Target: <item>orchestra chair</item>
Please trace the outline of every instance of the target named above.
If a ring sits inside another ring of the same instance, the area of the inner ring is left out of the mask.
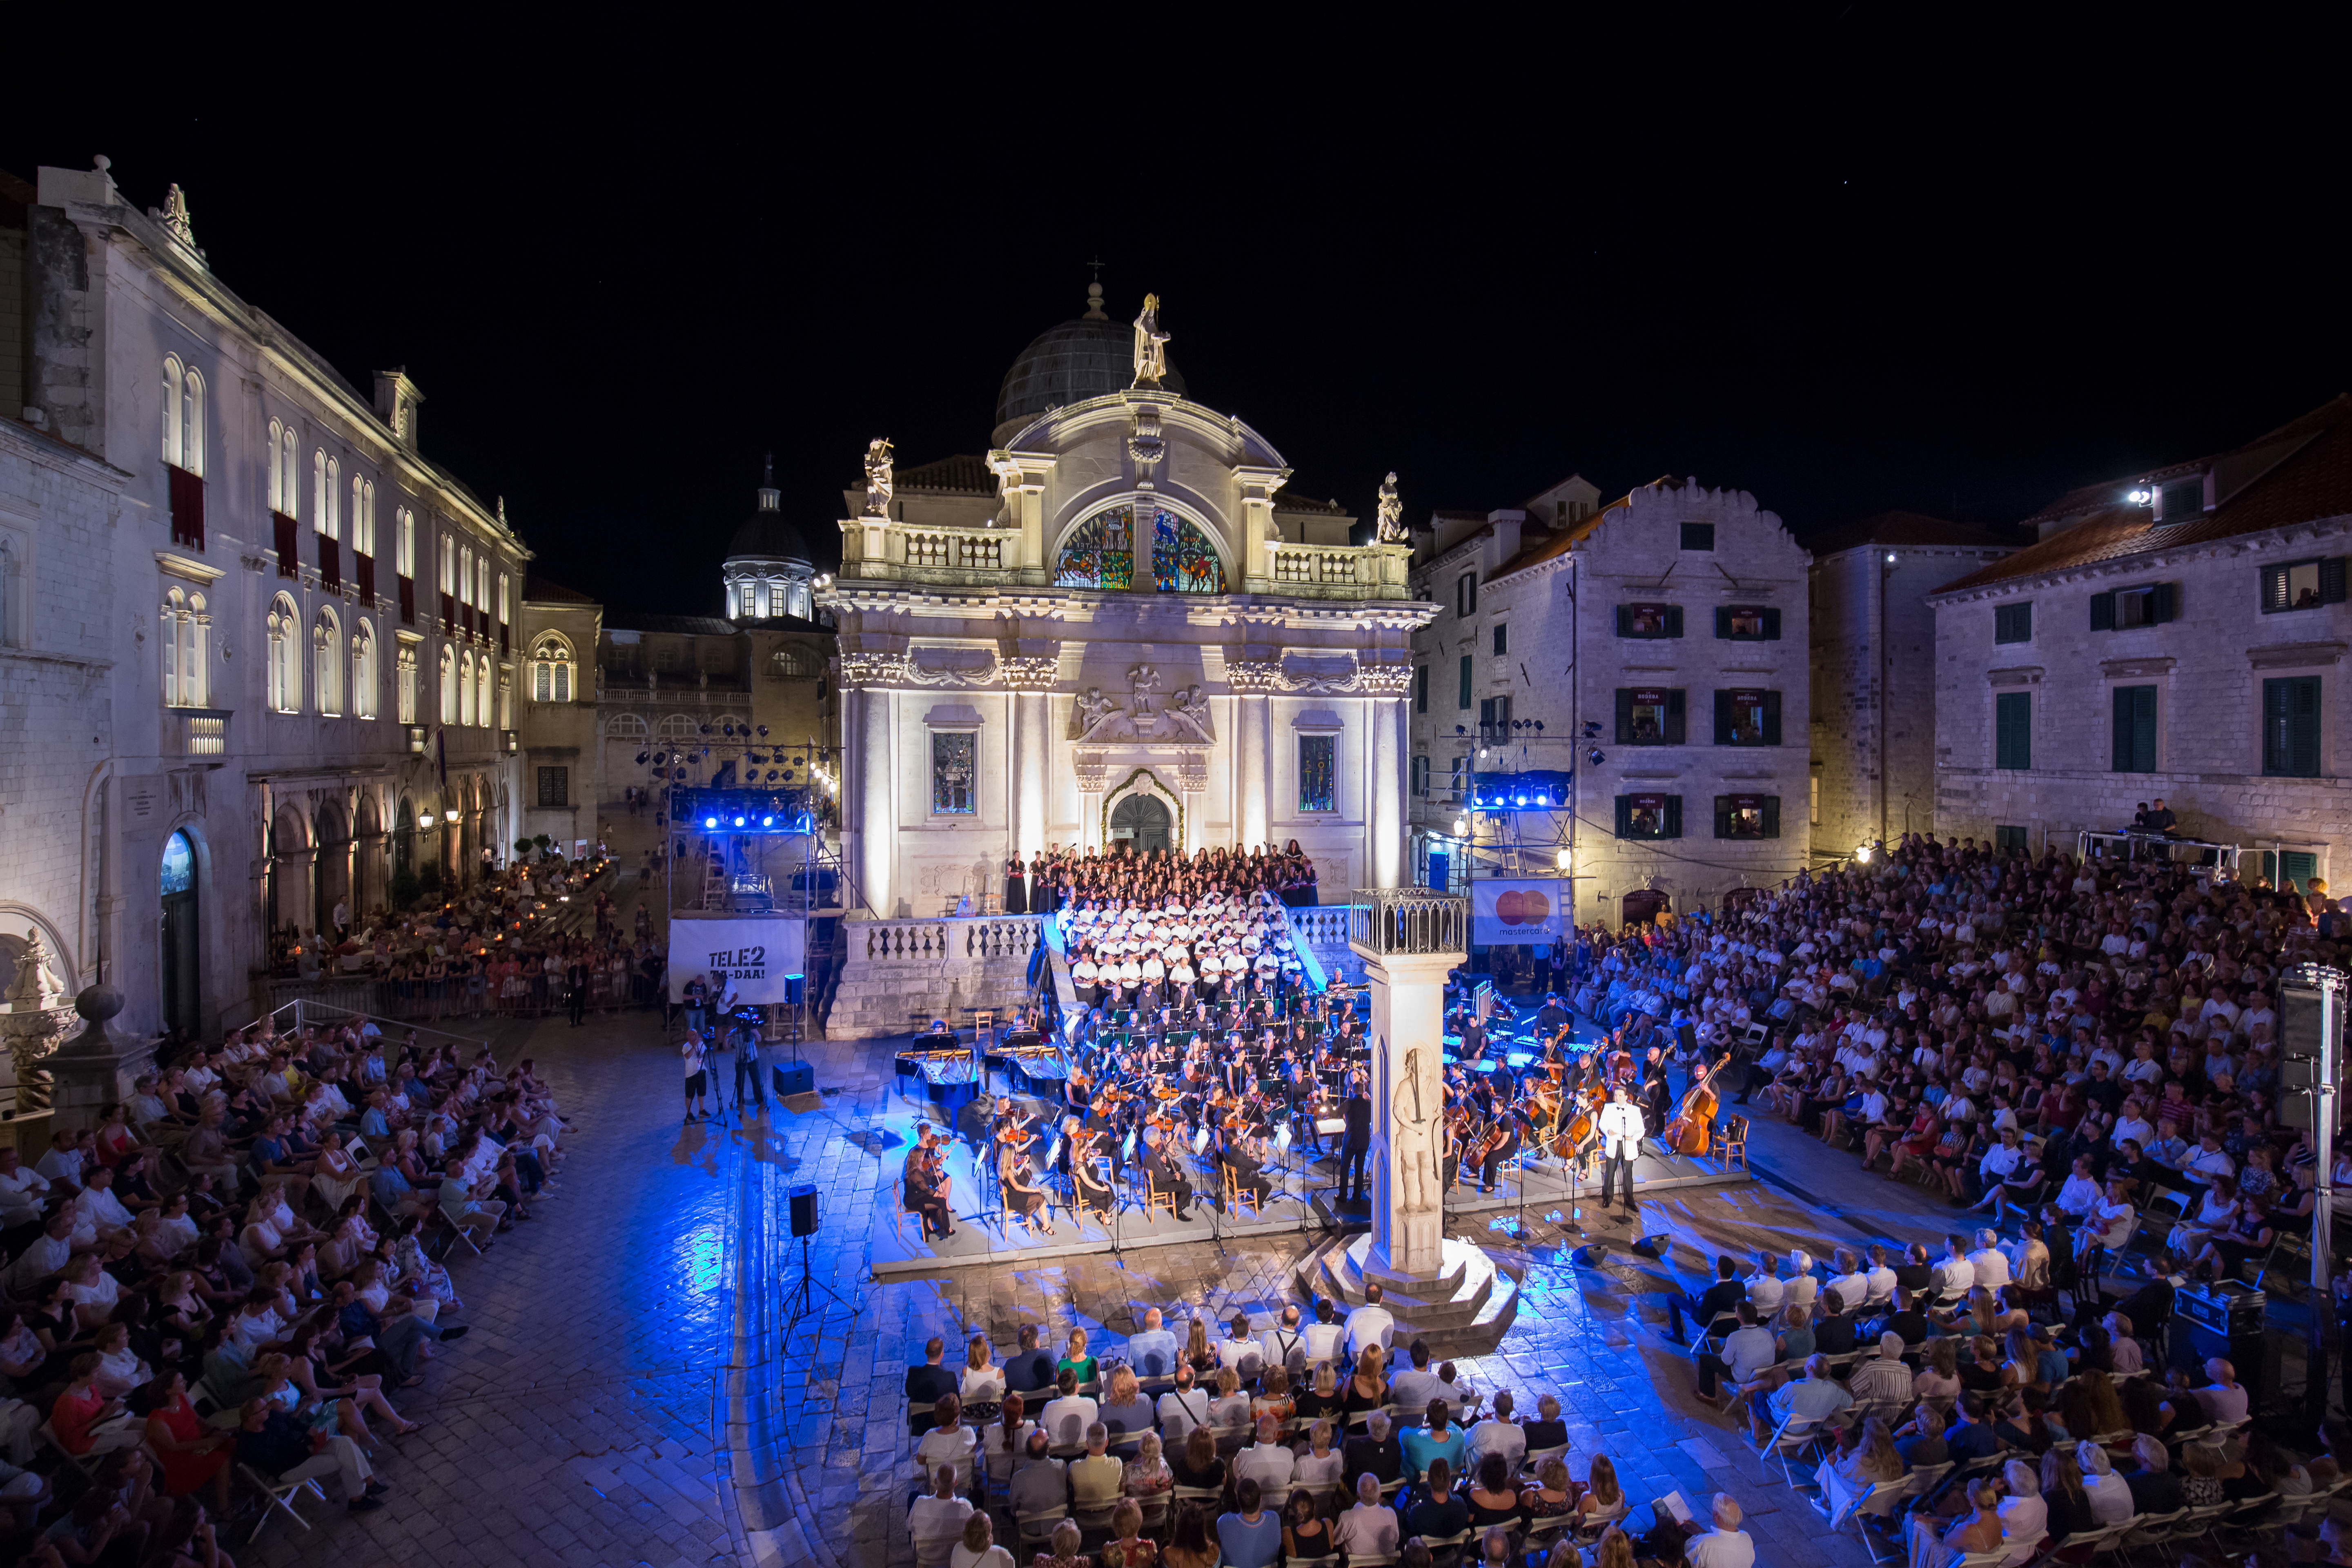
[[[1245,1186],[1240,1182],[1234,1167],[1228,1163],[1221,1163],[1224,1203],[1227,1214],[1231,1215],[1245,1206],[1254,1216],[1261,1213],[1255,1187]]]
[[[1735,1159],[1743,1171],[1748,1170],[1747,1147],[1749,1129],[1748,1118],[1739,1115],[1727,1116],[1719,1125],[1715,1137],[1715,1153],[1727,1170]]]
[[[1176,1196],[1173,1190],[1161,1190],[1147,1171],[1145,1174],[1147,1222],[1153,1213],[1164,1208],[1172,1219],[1176,1213]]]
[[[1109,1159],[1098,1156],[1094,1162],[1100,1173],[1100,1191],[1105,1196],[1098,1199],[1089,1192],[1087,1184],[1072,1180],[1074,1197],[1071,1210],[1082,1224],[1090,1215],[1108,1226],[1112,1219],[1114,1200],[1107,1195],[1110,1193],[1112,1177]]]
[[[917,1226],[917,1242],[928,1245],[929,1238],[924,1235],[924,1222],[919,1212],[909,1207],[906,1203],[903,1184],[899,1184],[896,1233],[900,1240],[905,1240],[907,1225],[911,1221]]]

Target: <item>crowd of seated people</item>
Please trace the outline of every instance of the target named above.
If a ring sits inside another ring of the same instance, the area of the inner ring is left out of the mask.
[[[0,1146],[0,1498],[17,1547],[68,1561],[173,1562],[173,1551],[210,1562],[212,1528],[233,1510],[266,1506],[259,1483],[339,1479],[345,1508],[363,1513],[384,1506],[371,1456],[419,1428],[399,1407],[438,1352],[467,1333],[446,1258],[453,1248],[485,1249],[550,1196],[565,1123],[530,1060],[504,1072],[486,1051],[390,1040],[358,1022],[275,1036],[257,1026],[232,1033],[217,1049],[186,1049],[83,1131],[58,1131],[37,1163]]]
[[[2309,1234],[2315,1180],[2309,1139],[2283,1122],[2274,984],[2294,964],[2347,963],[2352,921],[2315,880],[2301,892],[2225,879],[2163,858],[2081,860],[1910,836],[1870,863],[1799,879],[1731,912],[1579,941],[1580,1002],[1595,1018],[1711,1059],[1766,1031],[1759,1058],[1730,1069],[1738,1105],[1762,1105],[1893,1179],[1911,1181],[2001,1226],[2033,1219],[2056,1286],[2070,1289],[2081,1267],[2103,1268],[2153,1224],[2191,1275],[2219,1279],[2265,1258],[2280,1237]],[[2352,1177],[2352,1155],[2338,1155],[2337,1179]]]
[[[920,1568],[977,1568],[1013,1542],[1035,1568],[1255,1568],[1325,1560],[1516,1568],[1531,1544],[1549,1552],[1548,1568],[1576,1568],[1585,1561],[1633,1568],[1634,1545],[1622,1525],[1630,1501],[1607,1455],[1591,1455],[1581,1481],[1570,1475],[1568,1432],[1558,1399],[1547,1392],[1525,1419],[1510,1389],[1483,1396],[1420,1341],[1392,1350],[1393,1315],[1373,1301],[1340,1318],[1321,1300],[1307,1321],[1291,1305],[1266,1327],[1195,1316],[1181,1335],[1150,1310],[1116,1357],[1097,1358],[1079,1331],[1058,1359],[1041,1348],[1037,1326],[1020,1328],[1017,1351],[1001,1362],[985,1334],[970,1337],[959,1373],[937,1337],[905,1380],[919,1485],[908,1504],[908,1528]],[[1691,1531],[1685,1559],[1704,1568],[1742,1568],[1755,1558],[1735,1502],[1724,1498],[1712,1528]]]

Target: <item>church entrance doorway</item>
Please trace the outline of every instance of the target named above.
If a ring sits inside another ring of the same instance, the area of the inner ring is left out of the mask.
[[[167,1028],[183,1031],[185,1037],[194,1037],[200,1027],[200,952],[195,861],[192,845],[185,832],[174,832],[165,841],[160,873],[163,1020]]]
[[[1113,807],[1109,834],[1114,845],[1124,841],[1138,854],[1171,849],[1171,818],[1163,802],[1147,795],[1131,795]]]
[[[1626,927],[1654,923],[1660,915],[1667,911],[1670,906],[1670,896],[1663,892],[1652,890],[1642,890],[1626,893],[1622,900],[1622,921]]]

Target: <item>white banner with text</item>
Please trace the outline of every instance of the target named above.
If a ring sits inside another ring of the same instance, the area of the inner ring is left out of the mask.
[[[667,985],[670,1001],[682,1001],[684,987],[699,974],[715,1001],[731,986],[737,1000],[748,1004],[782,1003],[787,1000],[785,976],[804,971],[805,921],[771,916],[698,918],[677,916],[671,920]]]

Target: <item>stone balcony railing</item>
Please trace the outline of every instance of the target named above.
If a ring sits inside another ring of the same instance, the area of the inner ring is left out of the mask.
[[[1467,955],[1469,931],[1469,900],[1466,897],[1411,888],[1355,889],[1349,908],[1350,945],[1358,951],[1376,955]]]
[[[1043,584],[1043,572],[1021,567],[1022,533],[1015,529],[963,529],[910,525],[895,521],[864,518],[843,521],[843,558],[838,575],[844,580],[904,581],[958,585],[984,585],[1005,581],[1008,575],[1021,582]]]
[[[228,729],[233,710],[192,707],[172,707],[164,710],[164,754],[195,758],[225,756],[227,749]]]
[[[1276,542],[1267,546],[1270,578],[1250,584],[1253,590],[1309,597],[1364,599],[1406,598],[1411,595],[1407,582],[1411,548],[1402,545],[1324,545]]]

